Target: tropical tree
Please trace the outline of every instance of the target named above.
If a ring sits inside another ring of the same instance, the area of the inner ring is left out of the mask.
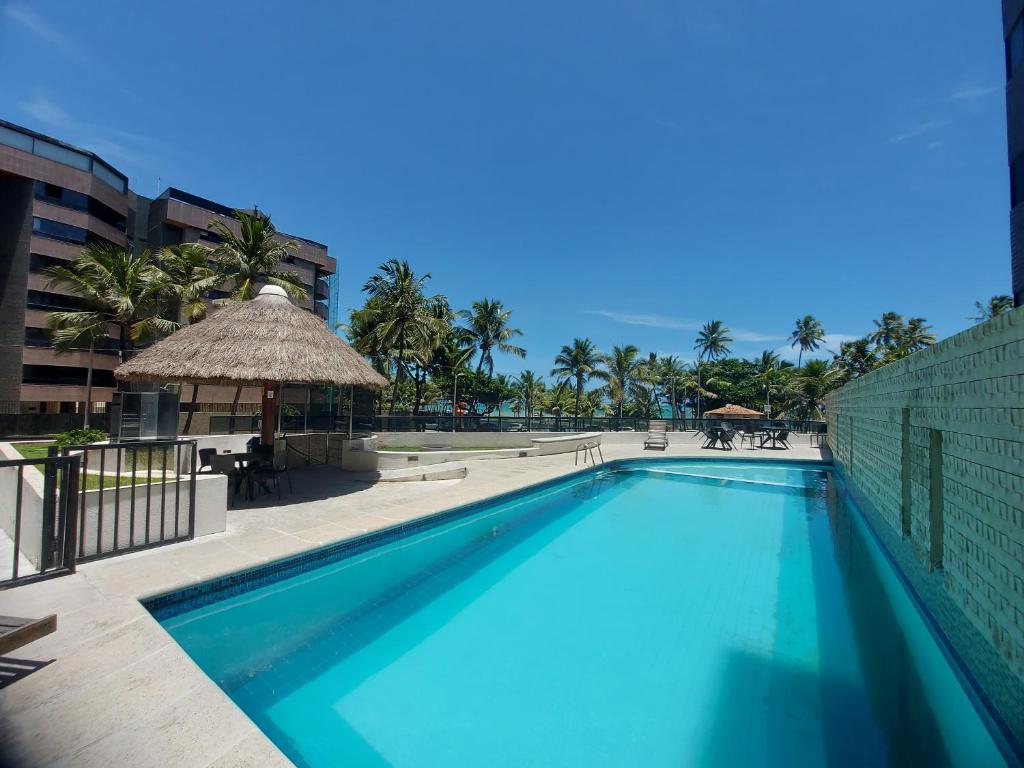
[[[679,408],[680,402],[676,393],[685,393],[687,381],[687,372],[686,368],[676,355],[669,355],[661,358],[660,363],[659,377],[663,389],[669,397],[670,409],[673,419],[679,418]]]
[[[406,261],[391,259],[379,266],[378,271],[367,280],[362,289],[370,297],[363,308],[352,314],[355,321],[366,330],[361,352],[383,352],[394,357],[395,371],[390,410],[394,411],[397,401],[400,382],[408,376],[407,363],[414,351],[440,347],[448,330],[444,309],[448,304],[447,299],[439,294],[427,297],[423,289],[432,276],[428,273],[418,277]]]
[[[910,318],[905,326],[899,339],[899,344],[909,354],[935,344],[936,338],[931,331],[931,326],[927,325],[924,318]]]
[[[779,394],[788,383],[788,377],[784,371],[783,364],[779,355],[772,351],[766,349],[755,363],[756,369],[756,381],[762,386],[765,393],[765,411],[770,417],[771,411],[771,398],[773,394]]]
[[[299,276],[291,271],[279,270],[278,266],[298,245],[292,241],[280,241],[269,216],[261,212],[251,212],[239,209],[233,212],[239,228],[238,234],[221,219],[210,220],[209,227],[222,241],[212,249],[211,255],[224,284],[230,288],[230,299],[237,301],[254,299],[263,285],[270,284],[283,288],[294,300],[305,300],[307,292]],[[235,415],[242,387],[237,386],[231,408],[231,414]]]
[[[479,358],[476,370],[478,382],[484,372],[489,379],[493,374],[494,363],[493,356],[495,350],[521,358],[526,357],[526,349],[511,342],[514,338],[522,335],[522,330],[509,325],[512,311],[505,309],[500,301],[485,298],[473,303],[471,310],[464,310],[458,314],[467,320],[466,334],[471,343],[479,351]],[[479,400],[479,392],[474,392],[473,408]]]
[[[211,251],[204,245],[195,243],[166,246],[159,253],[158,259],[167,278],[167,297],[166,306],[168,319],[180,324],[190,324],[204,319],[208,311],[208,296],[223,280],[223,275],[210,265]],[[193,384],[183,434],[189,434],[197,399],[198,384]]]
[[[632,344],[623,346],[613,346],[611,354],[603,356],[603,362],[608,376],[605,391],[615,410],[618,417],[622,418],[624,405],[635,379],[639,363],[638,358],[639,348]]]
[[[834,359],[834,366],[840,371],[843,378],[848,381],[865,374],[879,366],[879,357],[873,348],[870,337],[865,337],[851,341],[841,343],[839,352]]]
[[[798,356],[798,367],[802,366],[802,355],[805,351],[810,352],[818,349],[823,341],[825,334],[821,323],[815,318],[809,314],[796,321],[795,328],[790,337],[791,347],[799,345],[800,349]]]
[[[986,304],[979,301],[975,302],[976,315],[968,317],[968,319],[983,322],[1010,311],[1013,309],[1013,298],[1009,295],[997,295],[991,297]]]
[[[808,420],[822,417],[822,405],[824,397],[838,385],[838,372],[827,360],[810,360],[805,366],[798,371],[794,384],[801,418]]]
[[[604,356],[600,354],[591,339],[577,337],[571,345],[564,345],[556,357],[554,367],[551,371],[551,375],[559,379],[564,383],[575,381],[575,404],[574,413],[578,411],[585,384],[593,378],[604,381],[608,380],[608,375],[601,367],[604,361]]]
[[[523,370],[514,383],[518,398],[522,401],[528,425],[538,402],[542,400],[544,389],[543,379],[535,374],[532,370]]]
[[[870,341],[878,346],[889,348],[895,348],[898,344],[904,329],[903,317],[895,312],[885,312],[880,320],[874,320],[875,329],[870,336]]]
[[[224,280],[223,274],[210,265],[211,251],[207,246],[195,242],[164,247],[158,254],[158,261],[167,278],[167,295],[166,306],[169,319],[180,324],[190,324],[206,318],[209,306],[208,299],[210,292],[218,287]]]
[[[714,361],[728,354],[730,350],[728,345],[734,340],[729,336],[730,331],[721,320],[712,320],[704,325],[698,334],[695,344],[695,348],[698,352],[697,379],[697,418],[701,417],[701,384],[702,364],[705,359]]]
[[[224,222],[217,219],[210,221],[209,228],[223,240],[212,249],[212,257],[221,276],[230,289],[230,299],[235,300],[249,300],[256,297],[262,285],[271,284],[283,288],[292,299],[303,300],[307,297],[307,292],[298,274],[292,271],[278,269],[279,264],[287,259],[291,251],[297,248],[295,241],[281,241],[269,216],[265,213],[236,210],[234,215],[238,222],[239,230],[238,234]]]
[[[134,254],[111,244],[86,244],[77,257],[66,264],[48,267],[49,286],[59,286],[78,297],[81,308],[51,312],[48,320],[55,349],[60,353],[76,349],[89,349],[86,382],[85,427],[89,426],[92,394],[93,360],[96,343],[109,337],[108,329],[111,324],[118,329],[118,345],[122,358],[133,346],[174,330],[178,326],[163,316],[168,281],[166,275],[155,263],[149,250]]]

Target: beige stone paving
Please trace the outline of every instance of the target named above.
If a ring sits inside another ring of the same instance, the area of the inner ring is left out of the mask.
[[[570,453],[561,455],[471,462],[467,479],[368,485],[351,481],[335,468],[321,467],[293,471],[297,493],[272,506],[254,505],[229,511],[227,531],[194,541],[79,566],[77,574],[0,592],[0,614],[24,616],[58,613],[58,632],[18,651],[16,658],[53,662],[0,691],[0,765],[109,766],[269,766],[290,764],[269,740],[191,660],[139,603],[140,599],[418,517],[564,475],[577,469]],[[792,451],[702,451],[687,434],[672,434],[672,445],[665,452],[643,451],[639,434],[635,443],[604,445],[604,459],[668,456],[829,460],[828,450],[811,447],[804,436],[796,436]]]

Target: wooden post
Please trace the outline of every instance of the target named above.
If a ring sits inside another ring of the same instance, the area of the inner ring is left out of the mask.
[[[276,408],[278,396],[280,389],[278,384],[265,382],[262,388],[261,444],[267,446],[273,446],[276,425]]]

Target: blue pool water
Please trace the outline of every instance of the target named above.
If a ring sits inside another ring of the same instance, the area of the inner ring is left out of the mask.
[[[831,471],[811,465],[745,462],[661,461],[627,463],[616,471],[574,479],[510,499],[301,572],[285,571],[276,581],[189,601],[164,600],[152,609],[172,636],[288,756],[300,766],[721,766],[1002,765],[1001,753],[911,599]]]

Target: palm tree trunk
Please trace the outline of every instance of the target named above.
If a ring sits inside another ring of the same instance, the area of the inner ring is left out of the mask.
[[[94,354],[95,340],[90,340],[86,385],[86,398],[84,406],[84,415],[83,426],[87,431],[90,427],[90,420],[92,400],[92,387],[94,360]]]
[[[802,364],[802,355],[803,349],[802,345],[800,351],[798,354],[798,368],[800,368]]]
[[[197,399],[198,384],[193,384],[188,413],[185,422],[182,433],[186,435],[189,434],[195,408]]]
[[[239,399],[242,395],[242,387],[240,386],[234,388],[234,399],[231,400],[231,418],[227,420],[227,434],[234,434],[234,415],[239,414]]]
[[[583,387],[583,381],[582,376],[577,376],[577,383],[575,399],[574,420],[575,424],[578,425],[579,419],[579,406],[581,399]]]

